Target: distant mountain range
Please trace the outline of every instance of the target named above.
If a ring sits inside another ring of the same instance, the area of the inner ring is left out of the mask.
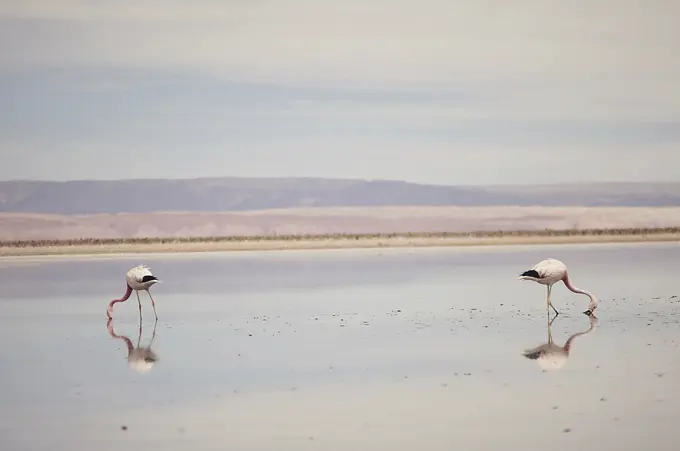
[[[262,210],[319,207],[492,206],[516,206],[655,207],[680,206],[680,183],[614,183],[518,186],[452,186],[417,184],[399,181],[378,180],[303,178],[225,178],[116,180],[118,181],[0,181],[0,213],[43,213],[67,215],[170,212],[240,212]]]
[[[68,182],[18,181],[0,182],[0,240],[149,237],[354,233],[443,232],[588,228],[662,227],[680,226],[680,183],[636,183],[522,186],[440,186],[391,181],[342,180],[305,178],[206,178],[174,180],[72,181]]]

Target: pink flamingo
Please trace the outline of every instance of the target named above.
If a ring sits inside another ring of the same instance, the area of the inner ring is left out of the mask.
[[[161,281],[154,276],[146,265],[140,265],[129,270],[126,274],[126,280],[127,290],[121,299],[115,299],[108,304],[107,313],[108,318],[112,318],[113,308],[115,303],[126,301],[130,296],[133,290],[135,291],[137,296],[139,307],[140,319],[142,310],[141,301],[138,294],[140,290],[146,291],[150,297],[155,315],[157,320],[158,318],[155,307],[155,303],[149,291],[152,286]]]
[[[158,360],[157,356],[150,348],[155,337],[157,320],[154,325],[151,341],[147,347],[141,347],[140,344],[142,333],[142,326],[141,317],[140,317],[138,341],[136,346],[134,346],[131,340],[125,336],[117,335],[114,330],[111,317],[107,320],[107,329],[110,337],[123,340],[126,345],[128,351],[128,355],[127,359],[129,367],[140,373],[146,373],[150,371]]]
[[[549,258],[538,263],[529,270],[522,273],[518,278],[520,280],[530,280],[547,286],[547,309],[552,308],[558,316],[560,314],[551,303],[550,297],[552,285],[562,280],[567,288],[573,292],[586,295],[590,298],[589,309],[583,312],[585,315],[591,315],[597,307],[597,300],[593,294],[585,290],[574,287],[570,281],[566,265],[562,262],[556,259]]]
[[[551,332],[552,322],[558,317],[556,316],[548,324],[548,342],[532,349],[525,350],[523,354],[526,358],[537,361],[538,365],[544,370],[557,370],[562,368],[566,363],[570,355],[571,347],[575,338],[586,335],[594,329],[598,321],[595,315],[593,314],[589,316],[589,328],[585,331],[576,333],[569,337],[564,346],[560,346],[554,343]]]

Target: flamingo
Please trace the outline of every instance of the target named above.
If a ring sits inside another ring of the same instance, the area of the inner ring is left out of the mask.
[[[140,319],[142,310],[141,301],[138,294],[140,290],[146,291],[150,297],[155,315],[157,320],[158,318],[155,307],[155,303],[151,295],[149,290],[152,286],[160,281],[157,277],[153,276],[149,268],[145,265],[140,265],[131,269],[127,272],[125,277],[126,281],[127,289],[123,297],[119,299],[115,299],[108,304],[107,313],[108,318],[112,318],[113,306],[116,303],[126,301],[130,296],[133,289],[136,293],[139,305]]]
[[[571,283],[566,265],[557,259],[550,258],[541,261],[529,270],[522,273],[518,278],[520,280],[530,280],[547,286],[547,309],[552,308],[558,316],[560,314],[551,303],[550,298],[552,286],[561,280],[567,288],[573,292],[586,295],[590,298],[589,309],[583,312],[585,315],[591,315],[597,307],[597,299],[593,294],[585,290],[574,287]]]
[[[557,370],[562,368],[566,363],[569,357],[572,343],[575,338],[588,334],[593,330],[599,319],[593,314],[589,316],[589,328],[584,331],[576,333],[569,337],[563,346],[559,346],[553,342],[551,331],[551,326],[557,315],[548,324],[548,342],[532,349],[524,351],[523,356],[532,360],[536,360],[539,366],[544,370]]]
[[[135,347],[129,337],[117,335],[114,331],[111,317],[107,322],[107,331],[112,338],[120,339],[125,342],[128,352],[127,362],[130,368],[142,374],[150,371],[158,359],[157,355],[151,350],[151,345],[155,337],[157,320],[154,324],[152,336],[148,346],[144,347],[140,347],[140,343],[142,334],[142,326],[141,317],[140,315],[139,332],[137,344]]]

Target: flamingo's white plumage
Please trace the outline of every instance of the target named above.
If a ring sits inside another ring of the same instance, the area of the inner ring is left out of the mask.
[[[550,258],[539,262],[530,269],[522,273],[518,278],[521,280],[530,280],[547,286],[547,309],[552,308],[556,314],[560,314],[551,303],[550,297],[552,286],[562,280],[566,287],[573,292],[586,295],[590,298],[589,309],[582,313],[587,315],[591,315],[597,307],[597,299],[593,294],[585,290],[574,287],[570,281],[567,268],[565,264],[559,260]]]
[[[130,269],[125,276],[127,284],[131,286],[133,290],[148,290],[153,285],[159,281],[151,272],[149,268],[143,264]]]
[[[112,319],[109,319],[107,323],[107,329],[111,337],[123,340],[126,345],[128,352],[127,362],[129,367],[135,371],[142,374],[147,373],[153,368],[158,359],[157,355],[151,350],[151,346],[155,337],[157,321],[154,325],[151,341],[147,347],[141,347],[140,344],[142,333],[142,327],[141,318],[140,316],[139,332],[137,346],[134,346],[132,342],[127,336],[117,335],[113,328]]]
[[[111,301],[108,306],[107,311],[107,316],[112,319],[113,305],[118,302],[125,302],[130,296],[132,291],[134,290],[137,296],[140,314],[141,316],[141,301],[139,297],[139,291],[146,291],[151,299],[156,319],[158,319],[155,307],[155,302],[152,297],[149,290],[152,286],[161,281],[153,275],[148,267],[142,264],[131,269],[127,272],[125,276],[127,288],[126,292],[122,298]]]
[[[158,359],[155,353],[149,348],[134,348],[128,356],[128,366],[135,371],[141,374],[149,373],[154,366]]]
[[[569,357],[572,344],[575,338],[588,334],[593,330],[598,321],[594,314],[589,316],[589,328],[582,332],[576,333],[569,337],[564,346],[560,346],[554,343],[551,332],[552,320],[548,325],[548,343],[543,344],[532,349],[525,350],[523,354],[527,359],[535,360],[541,369],[546,370],[559,370],[565,365]]]

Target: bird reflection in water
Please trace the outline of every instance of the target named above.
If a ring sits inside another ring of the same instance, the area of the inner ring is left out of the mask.
[[[557,317],[556,315],[552,320],[548,322],[548,342],[532,349],[525,350],[523,354],[527,359],[535,360],[543,370],[559,370],[565,365],[570,354],[571,347],[575,338],[588,334],[595,328],[598,320],[594,314],[589,315],[589,326],[587,330],[580,332],[574,334],[568,338],[564,346],[560,346],[554,343],[552,338],[551,329],[552,324]]]
[[[146,373],[151,370],[158,359],[157,355],[151,350],[151,346],[155,337],[157,320],[154,323],[152,337],[147,347],[140,347],[140,343],[143,329],[142,326],[141,315],[140,318],[137,346],[133,346],[132,341],[126,336],[116,334],[113,328],[112,319],[108,319],[107,324],[107,329],[110,337],[123,340],[127,347],[128,353],[127,361],[130,368],[140,373]]]

